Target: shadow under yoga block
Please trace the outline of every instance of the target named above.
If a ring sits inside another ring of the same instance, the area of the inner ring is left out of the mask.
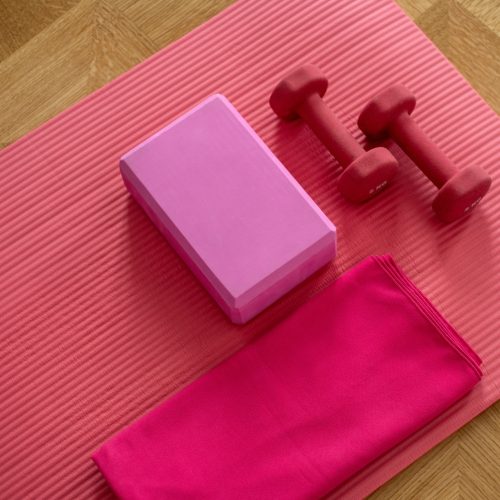
[[[120,167],[127,188],[233,322],[240,323],[246,322],[333,258],[336,252],[336,228],[226,98],[221,95],[213,95],[122,157]]]

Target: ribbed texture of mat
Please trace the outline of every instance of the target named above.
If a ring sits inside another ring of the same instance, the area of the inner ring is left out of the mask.
[[[500,121],[407,17],[390,1],[315,0],[242,1],[0,153],[2,180],[0,184],[0,348],[0,455],[0,497],[5,498],[89,498],[110,496],[110,491],[90,459],[91,452],[112,435],[260,333],[366,255],[389,252],[484,359],[485,378],[475,391],[431,428],[392,452],[336,493],[351,497],[368,493],[499,398],[499,349],[500,197]],[[335,223],[339,232],[339,255],[335,262],[243,328],[231,325],[127,193],[118,174],[119,156],[214,91],[227,96]],[[403,164],[398,179],[385,193],[361,207],[348,204],[335,189],[339,168],[302,122],[280,123],[267,105],[269,93],[282,73],[303,62],[317,63],[328,75],[332,84],[326,99],[357,137],[356,116],[369,95],[394,82],[405,82],[420,98],[415,117],[457,165],[481,164],[494,176],[493,190],[470,218],[448,227],[434,220],[430,206],[435,189],[395,147],[391,148]]]

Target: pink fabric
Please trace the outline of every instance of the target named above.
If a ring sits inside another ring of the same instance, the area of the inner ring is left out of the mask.
[[[431,421],[464,396],[481,378],[480,359],[395,264],[390,256],[368,258],[345,274],[282,322],[109,441],[94,454],[94,459],[116,493],[126,499],[184,498],[310,498],[325,495]]]

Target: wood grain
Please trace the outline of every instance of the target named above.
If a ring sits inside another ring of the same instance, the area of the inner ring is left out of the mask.
[[[230,4],[233,0],[186,0],[182,2],[170,0],[0,0],[0,110],[0,147],[6,146],[174,40],[180,37]],[[379,489],[371,498],[421,498],[438,499],[500,498],[500,405],[496,404]],[[496,0],[397,0],[401,6],[458,69],[494,110],[500,111],[500,3]]]

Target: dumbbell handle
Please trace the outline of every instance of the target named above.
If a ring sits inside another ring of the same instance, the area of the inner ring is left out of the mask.
[[[439,188],[443,185],[457,173],[457,169],[451,161],[428,137],[411,116],[407,113],[403,112],[393,121],[390,127],[390,134],[396,142],[406,153],[429,179]]]
[[[298,113],[301,117],[308,125],[319,139],[343,167],[347,167],[357,158],[366,151],[362,148],[323,100],[318,93],[314,93],[304,100],[297,110]]]

